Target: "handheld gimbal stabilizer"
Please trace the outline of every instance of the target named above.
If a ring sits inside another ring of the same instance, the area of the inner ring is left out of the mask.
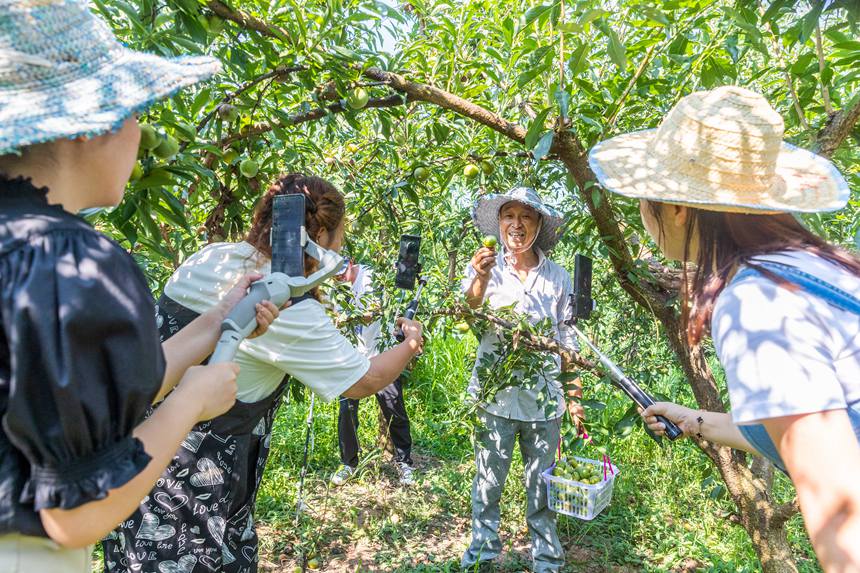
[[[301,296],[330,277],[342,271],[344,259],[335,252],[322,248],[308,237],[305,226],[305,197],[300,194],[275,196],[273,203],[273,222],[270,239],[272,251],[270,274],[250,286],[248,293],[232,310],[221,325],[221,336],[208,363],[231,362],[241,342],[256,329],[256,305],[268,299],[279,307],[286,303],[290,298]],[[318,270],[308,276],[304,277],[304,253],[320,262]]]
[[[573,315],[568,324],[576,334],[578,338],[588,346],[607,370],[614,385],[621,389],[628,397],[640,407],[644,409],[654,404],[654,399],[632,380],[579,329],[576,324],[579,319],[588,319],[595,306],[595,302],[591,297],[592,262],[590,258],[577,254],[575,258],[574,283],[574,293],[570,295]],[[658,420],[665,425],[665,434],[671,441],[679,438],[683,433],[677,425],[662,416],[657,416]]]
[[[419,305],[421,293],[426,282],[425,278],[421,276],[421,266],[419,262],[420,236],[405,234],[401,236],[398,260],[396,266],[395,285],[402,289],[411,290],[415,289],[416,279],[418,283],[418,288],[413,299],[408,305],[404,314],[405,319],[414,320]],[[397,341],[402,342],[405,338],[399,327],[394,335]]]

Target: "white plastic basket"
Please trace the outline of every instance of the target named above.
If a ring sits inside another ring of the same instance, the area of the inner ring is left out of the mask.
[[[596,484],[592,485],[551,474],[556,467],[555,463],[541,474],[546,481],[548,496],[548,506],[552,511],[584,520],[592,520],[610,503],[615,479],[619,472],[618,467],[610,463],[612,473],[607,470],[606,479]],[[602,476],[604,465],[602,461],[595,460],[573,456],[577,460],[596,465]]]

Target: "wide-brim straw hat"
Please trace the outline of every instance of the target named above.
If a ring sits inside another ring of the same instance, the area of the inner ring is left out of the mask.
[[[499,230],[499,211],[507,203],[514,201],[524,204],[536,210],[542,217],[540,230],[534,244],[544,252],[547,252],[553,248],[559,239],[558,233],[563,221],[561,214],[554,208],[544,203],[536,191],[529,187],[517,187],[505,193],[499,194],[488,194],[477,199],[474,205],[472,215],[475,225],[483,234],[495,236],[500,241]]]
[[[707,210],[748,213],[807,212],[835,211],[845,206],[851,194],[847,182],[830,160],[782,141],[785,122],[760,94],[740,87],[727,86],[686,96],[673,107],[658,128],[621,135],[599,143],[589,152],[589,163],[599,181],[607,190],[627,197],[685,205]]]
[[[219,71],[220,63],[214,58],[201,56],[168,58],[133,51],[120,44],[104,22],[91,13],[85,0],[0,0],[0,154],[7,154],[25,146],[63,138],[98,135],[119,128],[129,116],[185,87],[210,77]]]

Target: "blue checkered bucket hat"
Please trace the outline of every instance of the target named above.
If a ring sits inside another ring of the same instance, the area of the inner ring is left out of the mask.
[[[475,203],[472,210],[473,221],[481,233],[499,238],[499,214],[502,207],[509,202],[514,201],[524,204],[536,210],[541,216],[541,228],[534,244],[544,252],[548,252],[555,246],[559,239],[558,233],[563,221],[563,217],[557,210],[543,202],[540,196],[532,187],[517,187],[501,194],[489,194],[479,198]]]
[[[26,146],[58,139],[97,135],[118,129],[131,114],[139,111],[185,87],[207,79],[219,71],[220,63],[214,58],[199,56],[165,58],[128,49],[118,42],[105,23],[91,12],[85,0],[0,0],[0,154],[6,154]]]

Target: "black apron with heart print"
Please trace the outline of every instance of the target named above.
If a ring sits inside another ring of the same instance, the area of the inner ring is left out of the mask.
[[[105,573],[253,573],[257,571],[258,544],[253,515],[256,496],[267,461],[274,418],[287,384],[286,378],[272,394],[255,403],[237,402],[228,412],[212,420],[196,425],[182,443],[176,455],[150,493],[141,503],[138,510],[103,540]],[[156,308],[162,340],[167,339],[199,315],[162,295]]]

